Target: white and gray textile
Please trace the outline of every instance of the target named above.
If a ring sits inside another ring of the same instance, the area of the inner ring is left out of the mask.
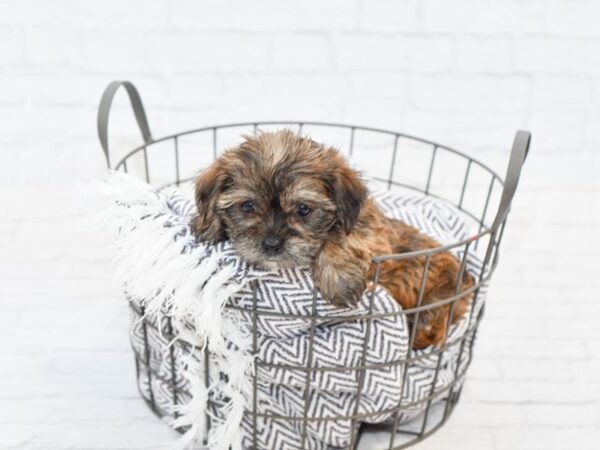
[[[251,375],[256,372],[256,413],[301,418],[360,415],[360,421],[376,423],[393,419],[391,411],[402,401],[401,423],[421,413],[428,404],[421,400],[437,393],[436,398],[448,395],[447,389],[457,376],[461,379],[468,360],[474,325],[466,319],[477,316],[485,298],[485,288],[481,290],[474,307],[461,322],[451,328],[447,351],[442,353],[437,376],[438,356],[431,347],[411,353],[416,358],[407,366],[401,362],[409,356],[409,328],[399,305],[381,287],[365,295],[357,308],[335,308],[314,293],[311,271],[303,267],[273,272],[259,271],[240,260],[227,242],[212,246],[196,243],[187,226],[195,208],[189,196],[174,188],[157,191],[121,176],[111,181],[116,200],[113,214],[118,247],[117,272],[134,309],[130,338],[139,363],[138,383],[142,396],[170,418],[170,423],[187,428],[188,445],[207,439],[209,448],[252,448],[269,449],[334,449],[349,446],[353,420],[276,420],[253,416],[254,392]],[[468,237],[463,215],[443,201],[411,192],[373,190],[373,195],[385,214],[413,225],[445,245]],[[467,256],[467,270],[479,277],[480,261],[473,253]],[[203,347],[210,349],[208,385],[206,389]],[[395,313],[367,320],[343,318],[370,313]],[[256,341],[250,330],[254,319],[252,307],[260,311],[256,318]],[[117,195],[130,185],[135,185],[136,194]],[[334,370],[365,366],[363,381],[358,370]],[[144,322],[137,319],[142,308],[147,313]],[[206,430],[207,412],[211,421],[210,431]],[[460,349],[464,348],[458,369]],[[316,318],[311,328],[312,312]],[[256,348],[256,360],[251,356]]]

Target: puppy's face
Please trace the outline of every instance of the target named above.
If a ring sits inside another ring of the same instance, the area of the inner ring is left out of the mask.
[[[238,147],[227,151],[200,176],[196,183],[196,198],[198,213],[192,223],[193,230],[203,240],[212,242],[228,239],[243,259],[260,267],[270,269],[310,264],[318,253],[323,243],[337,234],[350,232],[355,223],[366,195],[366,189],[355,173],[347,165],[337,151],[322,146],[309,139],[300,137],[289,130],[249,137]]]

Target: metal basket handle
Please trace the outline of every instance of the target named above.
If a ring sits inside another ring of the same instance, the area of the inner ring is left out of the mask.
[[[492,226],[492,230],[497,230],[500,225],[506,218],[510,210],[512,201],[520,178],[521,171],[529,150],[531,139],[531,133],[527,131],[519,130],[516,134],[514,139],[504,185],[498,210]]]
[[[106,160],[108,168],[111,169],[108,142],[108,122],[113,98],[117,90],[122,86],[126,89],[135,115],[138,126],[141,132],[145,144],[151,144],[152,138],[146,115],[139,93],[133,84],[128,81],[112,81],[106,88],[102,96],[98,110],[97,121],[98,135]]]

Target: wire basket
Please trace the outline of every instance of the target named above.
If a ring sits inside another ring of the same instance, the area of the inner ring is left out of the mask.
[[[418,324],[420,314],[429,309],[450,305],[450,319],[455,303],[470,294],[474,306],[495,271],[499,257],[499,250],[510,207],[530,144],[530,132],[518,131],[514,140],[506,176],[504,180],[486,165],[461,152],[437,143],[402,133],[362,126],[306,121],[283,121],[236,123],[199,128],[153,139],[139,94],[131,82],[115,81],[107,87],[101,100],[98,115],[98,133],[108,168],[125,172],[140,170],[143,178],[154,186],[180,185],[192,180],[200,169],[218,156],[219,150],[244,133],[254,133],[263,129],[286,127],[309,133],[320,141],[335,144],[347,153],[347,157],[387,189],[411,189],[427,197],[440,199],[455,207],[475,228],[475,234],[466,239],[433,249],[392,255],[378,255],[371,260],[375,267],[372,283],[376,286],[380,263],[390,259],[425,258],[425,277],[429,259],[438,251],[460,251],[462,272],[469,252],[479,251],[481,255],[481,268],[473,287],[436,303],[424,305],[402,311],[412,323]],[[362,363],[355,367],[333,368],[314,367],[310,364],[288,368],[305,372],[308,388],[312,371],[335,370],[353,371],[358,383],[358,398],[354,412],[343,417],[312,415],[305,411],[302,416],[274,416],[263,412],[255,399],[244,413],[251,418],[254,428],[250,433],[251,447],[257,448],[257,422],[273,420],[300,423],[306,435],[307,424],[317,421],[326,423],[341,420],[351,420],[352,434],[349,448],[356,449],[365,428],[389,431],[389,441],[381,448],[400,449],[413,445],[435,432],[448,420],[459,399],[466,371],[471,361],[474,341],[485,307],[484,303],[481,308],[471,307],[467,315],[467,331],[454,343],[457,359],[450,381],[441,390],[435,389],[443,355],[448,351],[449,344],[431,350],[429,356],[437,359],[430,391],[420,401],[422,412],[417,418],[402,425],[403,412],[411,406],[400,401],[390,412],[391,420],[381,424],[364,425],[369,415],[358,413],[367,367],[365,359],[368,336],[363,341]],[[159,324],[144,317],[144,308],[139,301],[130,298],[130,306],[142,340],[141,347],[134,346],[138,383],[142,396],[156,415],[172,420],[176,415],[170,406],[186,403],[190,399],[189,386],[178,376],[182,364],[177,355],[191,351],[184,342],[178,342],[169,317],[165,316]],[[128,94],[144,142],[117,161],[112,162],[108,144],[108,121],[113,97],[122,85]],[[164,335],[165,342],[176,341],[167,354],[168,373],[159,373],[151,363],[157,334]],[[404,366],[403,377],[397,381],[404,393],[407,370],[421,361],[422,356],[412,350],[417,326],[411,329],[408,357],[391,363]],[[256,319],[262,314],[255,306],[243,311],[250,317],[255,346],[257,339]],[[209,351],[204,349],[205,383],[209,382]],[[157,401],[157,386],[167,391],[167,403]],[[312,333],[318,324],[314,316],[308,315],[302,319],[310,323]],[[374,314],[362,316],[367,322],[367,334]],[[407,161],[418,161],[420,168],[406,167]],[[257,359],[256,368],[269,364]],[[206,427],[210,428],[211,417],[206,415]],[[253,378],[255,396],[257,379]],[[210,147],[210,152],[197,150]],[[308,448],[302,440],[301,448]]]

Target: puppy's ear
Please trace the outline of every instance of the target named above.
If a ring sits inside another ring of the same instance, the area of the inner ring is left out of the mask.
[[[358,218],[361,209],[368,195],[366,187],[359,177],[357,173],[346,165],[340,158],[338,167],[334,168],[333,175],[328,183],[331,187],[333,198],[336,204],[336,209],[338,222],[343,229],[348,233],[352,230]]]
[[[195,198],[197,209],[197,213],[191,221],[191,229],[193,233],[203,241],[212,242],[218,242],[227,239],[227,234],[224,226],[217,212],[217,201],[220,194],[224,189],[229,178],[220,161],[216,161],[198,177],[195,184]]]

